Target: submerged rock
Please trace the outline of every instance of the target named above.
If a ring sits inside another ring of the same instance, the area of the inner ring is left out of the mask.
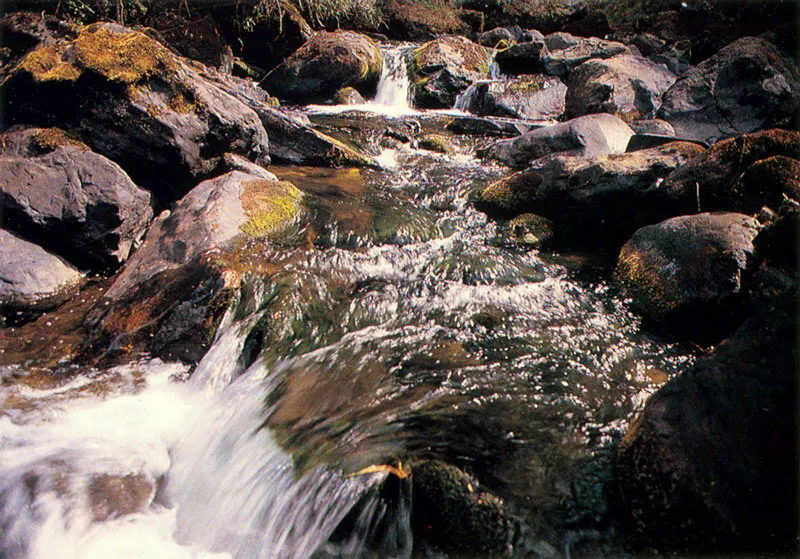
[[[147,348],[163,358],[193,362],[200,359],[210,344],[219,321],[238,287],[240,271],[264,265],[264,247],[257,247],[252,255],[248,253],[247,243],[251,241],[267,241],[281,234],[300,218],[302,193],[290,183],[266,179],[234,171],[198,185],[177,203],[172,213],[166,212],[157,218],[140,248],[130,260],[89,317],[88,324],[94,340],[108,340],[112,351],[133,351]]]
[[[491,51],[464,38],[452,36],[434,40],[424,44],[412,52],[412,63],[410,69],[413,87],[414,105],[419,108],[452,108],[458,95],[474,82],[489,77],[489,60]]]
[[[150,505],[156,493],[156,481],[146,474],[140,473],[135,474],[131,473],[126,475],[99,474],[92,477],[87,487],[89,504],[94,522],[101,522],[126,515],[145,512]]]
[[[566,100],[566,111],[568,116],[575,117],[587,114],[605,112],[629,119],[650,117],[660,108],[662,94],[676,81],[676,76],[666,68],[642,57],[628,54],[615,56],[608,59],[592,59],[582,64],[570,75]]]
[[[703,336],[712,339],[734,328],[741,317],[743,301],[742,275],[754,266],[754,240],[760,229],[757,219],[741,214],[719,212],[677,217],[640,229],[623,247],[620,253],[615,276],[632,299],[631,308],[651,321],[683,336]]]
[[[797,426],[797,288],[777,273],[759,273],[752,315],[735,334],[655,393],[618,447],[618,479],[616,515],[644,548],[717,556],[745,555],[790,557],[797,555],[798,449]]]
[[[3,208],[3,223],[6,228],[14,231],[58,254],[78,266],[95,270],[115,269],[125,260],[144,234],[153,216],[150,193],[136,186],[119,166],[102,156],[92,152],[86,145],[70,138],[59,129],[30,129],[5,133],[0,138],[3,148],[0,152],[0,204]]]
[[[491,493],[480,490],[477,480],[454,466],[438,461],[427,461],[412,465],[413,498],[411,523],[415,537],[429,545],[448,553],[455,552],[487,553],[502,554],[508,550],[512,528],[512,524],[504,509],[503,502]]]
[[[66,301],[83,281],[83,277],[78,270],[60,258],[49,253],[40,247],[22,239],[4,229],[0,229],[0,323],[4,317],[13,322],[20,318],[26,318],[33,314],[51,309]]]
[[[5,98],[4,115],[8,122],[62,127],[86,143],[95,151],[115,161],[139,184],[154,192],[161,203],[168,204],[182,195],[192,184],[212,171],[225,152],[237,153],[260,163],[268,162],[268,136],[257,115],[249,108],[204,79],[183,60],[146,35],[115,24],[95,24],[82,28],[77,38],[40,46],[26,56],[0,88],[0,92]]]
[[[759,38],[745,37],[734,42],[697,66],[684,73],[664,95],[659,116],[672,124],[679,136],[705,141],[719,139],[774,126],[789,119],[800,104],[800,71],[793,62],[783,57],[772,43]]]
[[[312,37],[290,57],[263,79],[263,85],[271,94],[295,103],[318,103],[329,101],[337,90],[350,86],[355,88],[363,95],[372,96],[379,80],[383,64],[380,52],[374,42],[368,36],[355,32],[339,30],[335,32],[319,32]]]
[[[541,75],[521,76],[515,79],[484,81],[472,85],[458,102],[457,107],[475,114],[536,120],[547,120],[559,118],[564,112],[567,88],[560,79]]]
[[[629,139],[635,133],[624,121],[612,115],[604,114],[584,116],[559,124],[530,131],[516,138],[495,143],[484,151],[482,155],[513,167],[525,167],[531,162],[548,154],[561,152],[577,155],[592,156],[625,152]]]

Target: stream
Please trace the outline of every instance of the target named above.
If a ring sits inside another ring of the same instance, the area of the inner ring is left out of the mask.
[[[409,521],[409,490],[388,501],[379,493],[387,472],[351,475],[368,466],[428,459],[444,460],[474,475],[485,488],[502,498],[517,524],[513,557],[568,557],[574,545],[603,537],[602,467],[607,449],[623,435],[632,416],[659,385],[691,363],[693,352],[650,336],[603,277],[603,255],[549,254],[510,244],[501,227],[471,206],[471,193],[509,172],[474,157],[482,138],[448,135],[452,154],[421,150],[399,132],[440,131],[451,112],[417,111],[410,106],[404,62],[409,44],[386,48],[387,62],[375,102],[355,107],[309,107],[304,110],[319,129],[357,145],[381,162],[382,169],[332,169],[274,166],[271,171],[305,191],[309,219],[267,249],[277,272],[245,278],[241,293],[224,318],[212,347],[195,368],[151,358],[101,371],[70,364],[29,370],[18,364],[0,367],[0,558],[331,559],[335,557],[441,557],[435,551],[415,548]],[[356,516],[345,534],[341,523]]]

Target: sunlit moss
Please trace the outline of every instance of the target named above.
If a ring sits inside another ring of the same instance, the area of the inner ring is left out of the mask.
[[[243,191],[240,197],[243,209],[248,219],[241,229],[247,236],[256,238],[268,236],[277,232],[293,221],[297,219],[302,211],[300,203],[302,192],[289,182],[262,179],[243,183]]]

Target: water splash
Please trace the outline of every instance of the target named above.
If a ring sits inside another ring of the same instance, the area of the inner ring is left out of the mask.
[[[407,45],[384,48],[382,52],[384,60],[383,70],[378,84],[375,98],[373,104],[386,107],[398,114],[407,114],[411,108],[410,99],[410,83],[408,65],[407,61],[411,47]]]

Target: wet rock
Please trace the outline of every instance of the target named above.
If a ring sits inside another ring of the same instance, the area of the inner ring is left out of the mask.
[[[505,512],[502,501],[490,493],[480,490],[477,480],[455,467],[440,461],[427,461],[412,465],[413,498],[411,523],[415,538],[445,552],[492,553],[501,554],[506,552],[513,525]]]
[[[239,171],[260,178],[270,180],[278,180],[274,174],[266,169],[242,157],[235,154],[228,153],[223,156],[220,166],[216,172],[220,175],[233,171]]]
[[[450,141],[444,136],[436,134],[426,134],[419,138],[416,143],[418,148],[445,154],[452,154],[454,151]]]
[[[760,227],[756,219],[742,214],[719,212],[677,217],[640,229],[623,247],[620,253],[615,276],[632,299],[632,309],[649,320],[685,337],[702,335],[712,340],[735,326],[742,313],[742,275],[754,265],[754,241]]]
[[[94,522],[100,522],[130,514],[145,512],[151,503],[156,492],[155,481],[145,474],[133,474],[122,475],[100,474],[91,478],[88,487],[88,498]]]
[[[465,117],[456,117],[449,121],[446,125],[447,130],[456,134],[499,137],[515,137],[528,132],[533,129],[542,127],[522,122],[518,120],[507,120],[491,118],[483,118],[469,116]]]
[[[125,260],[144,234],[153,216],[150,193],[136,186],[119,166],[102,156],[92,152],[85,144],[70,138],[60,129],[30,129],[4,133],[0,138],[4,148],[0,153],[0,204],[3,208],[4,226],[60,255],[79,267],[96,270],[115,269]]]
[[[412,80],[414,105],[419,108],[453,108],[456,99],[472,82],[489,77],[489,59],[491,51],[462,37],[446,37],[426,43],[413,51],[410,71]]]
[[[360,93],[354,88],[348,86],[337,91],[333,97],[333,103],[340,105],[358,105],[363,104],[366,102]]]
[[[139,184],[154,192],[161,203],[169,204],[214,168],[225,152],[237,153],[257,162],[268,162],[268,144],[266,131],[255,113],[243,104],[199,76],[196,71],[157,42],[143,34],[114,24],[96,24],[82,28],[76,39],[38,47],[26,56],[0,88],[5,98],[5,116],[8,122],[62,127],[86,143],[95,151],[115,161]]]
[[[597,114],[584,116],[552,126],[536,129],[517,138],[497,142],[485,150],[482,155],[513,167],[525,167],[531,162],[550,153],[563,152],[567,154],[583,155],[589,157],[606,154],[623,153],[633,132],[625,122],[614,116],[606,114]]]
[[[40,247],[22,239],[4,229],[0,229],[0,318],[5,317],[12,322],[55,307],[67,300],[83,280],[83,276],[72,266],[60,258],[49,253]]]
[[[471,85],[457,105],[458,108],[480,115],[486,115],[537,120],[557,119],[564,111],[567,88],[559,78],[540,75],[522,76],[515,79],[484,81]]]
[[[679,213],[692,213],[697,211],[698,206],[704,211],[726,210],[750,214],[756,214],[764,204],[776,210],[780,205],[784,194],[796,199],[800,196],[796,171],[797,161],[800,156],[800,132],[777,130],[767,130],[718,142],[708,151],[696,158],[667,178],[662,185],[665,195],[665,202],[673,206],[672,211]]]
[[[773,220],[764,227],[754,241],[758,261],[762,264],[781,269],[788,274],[798,276],[798,239],[800,239],[800,202],[787,198],[781,205],[777,213],[773,216]]]
[[[506,217],[531,212],[553,220],[559,243],[572,246],[613,245],[618,246],[640,227],[658,222],[669,216],[662,201],[660,185],[665,177],[704,150],[693,143],[677,142],[629,153],[591,157],[554,154],[535,161],[529,168],[502,179],[483,190],[476,201],[476,207],[494,217]]]
[[[693,555],[726,556],[737,554],[790,557],[797,554],[798,445],[797,430],[797,287],[779,274],[767,271],[759,274],[754,291],[753,314],[735,334],[655,393],[618,448],[618,500],[615,513],[642,546],[665,552],[689,552]]]
[[[643,135],[654,135],[675,138],[675,130],[668,122],[658,119],[648,119],[644,120],[635,120],[629,124],[636,134]]]
[[[496,239],[500,244],[513,246],[525,249],[548,249],[553,243],[555,234],[554,225],[550,220],[536,214],[524,213],[498,226],[498,233]]]
[[[622,43],[600,39],[595,37],[587,38],[576,37],[564,32],[544,37],[547,51],[542,54],[541,59],[542,68],[547,74],[562,77],[568,76],[574,69],[590,59],[605,59],[624,54],[631,54],[630,49]]]
[[[787,119],[800,104],[800,72],[795,64],[781,55],[774,45],[762,39],[746,37],[734,42],[697,66],[684,73],[664,95],[659,116],[672,124],[679,136],[706,141],[724,138],[773,126]]]
[[[635,118],[644,118],[654,115],[661,105],[662,94],[675,82],[676,76],[665,68],[645,58],[632,55],[621,55],[606,59],[592,59],[582,64],[570,75],[566,100],[566,114],[571,117],[603,112],[617,115],[629,121]]]
[[[271,94],[295,103],[318,103],[330,100],[332,93],[345,87],[352,86],[364,95],[373,95],[381,74],[383,64],[381,54],[374,42],[366,35],[349,31],[323,32],[316,34],[290,57],[266,76],[262,84]]]
[[[165,359],[196,362],[210,345],[219,320],[239,287],[239,274],[250,269],[262,270],[267,252],[264,246],[256,246],[251,254],[248,243],[264,243],[282,234],[300,219],[302,194],[291,183],[269,180],[235,171],[198,185],[177,203],[172,213],[166,212],[157,218],[140,248],[134,255],[90,315],[87,324],[92,336],[91,343],[98,347],[110,347],[112,352],[126,352],[148,350]]]

